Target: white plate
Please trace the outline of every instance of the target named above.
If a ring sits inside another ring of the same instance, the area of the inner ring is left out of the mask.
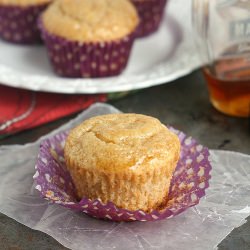
[[[114,77],[94,79],[77,79],[63,78],[56,76],[53,72],[48,60],[45,48],[42,46],[27,46],[13,45],[0,40],[0,82],[6,85],[10,86],[38,91],[42,91],[64,93],[99,93],[125,91],[147,87],[168,82],[173,80],[190,72],[200,65],[193,43],[191,33],[190,0],[177,0],[169,2],[166,11],[166,15],[158,32],[147,38],[136,40],[127,68],[120,76]]]

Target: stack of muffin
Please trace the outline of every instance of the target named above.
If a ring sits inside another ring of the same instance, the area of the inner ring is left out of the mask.
[[[56,0],[0,0],[0,36],[7,41],[22,44],[31,44],[40,42],[42,38],[47,48],[50,60],[55,72],[59,75],[65,77],[104,77],[118,75],[123,71],[127,64],[134,40],[138,37],[143,37],[153,33],[157,30],[160,24],[164,11],[166,0]]]

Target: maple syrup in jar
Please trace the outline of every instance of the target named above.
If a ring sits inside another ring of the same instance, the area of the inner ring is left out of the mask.
[[[203,71],[207,84],[210,96],[210,101],[215,108],[223,113],[234,116],[243,117],[250,117],[250,0],[193,0],[193,23],[196,34],[197,47],[204,66]]]
[[[234,58],[226,55],[220,59],[214,62],[212,66],[208,66],[203,69],[203,72],[206,79],[210,95],[211,102],[216,109],[226,114],[241,117],[250,117],[250,53],[249,58],[245,55]]]

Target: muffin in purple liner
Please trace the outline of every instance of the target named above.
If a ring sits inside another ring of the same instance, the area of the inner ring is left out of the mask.
[[[37,20],[38,16],[42,13],[51,1],[52,0],[0,0],[0,37],[5,40],[9,42],[21,44],[30,44],[41,43],[41,38],[40,33],[37,26]]]
[[[68,131],[62,132],[46,140],[41,143],[40,149],[36,166],[36,172],[34,176],[36,187],[44,198],[54,203],[59,204],[67,208],[82,212],[91,216],[102,219],[106,219],[114,221],[152,221],[170,218],[179,214],[189,208],[199,203],[199,200],[205,195],[205,191],[209,186],[210,172],[212,167],[209,161],[209,152],[207,148],[199,144],[192,138],[187,136],[183,133],[172,128],[169,128],[178,136],[181,143],[181,155],[172,179],[167,203],[158,210],[147,213],[141,210],[134,211],[118,208],[112,203],[103,204],[99,199],[93,200],[85,198],[78,202],[75,188],[73,182],[65,164],[64,155],[64,149],[65,141],[68,135]]]
[[[139,15],[140,19],[140,24],[137,31],[137,37],[144,37],[149,35],[158,30],[159,27],[161,23],[163,16],[164,16],[164,12],[167,0],[131,0],[132,2],[135,6]]]
[[[123,71],[127,64],[135,36],[135,32],[139,22],[139,18],[135,8],[129,0],[108,0],[104,1],[96,0],[55,0],[42,15],[39,21],[39,25],[43,39],[47,47],[49,57],[54,70],[60,76],[77,78],[75,77],[102,77],[118,75]]]
[[[87,197],[93,200],[98,198],[104,203],[110,202],[114,203],[117,207],[129,210],[142,210],[145,212],[149,212],[162,206],[168,198],[168,193],[172,176],[180,155],[180,143],[178,137],[163,125],[158,119],[148,116],[140,114],[109,114],[93,117],[88,119],[72,130],[67,138],[64,150],[64,156],[67,167],[71,175],[76,188],[79,199],[83,197]]]

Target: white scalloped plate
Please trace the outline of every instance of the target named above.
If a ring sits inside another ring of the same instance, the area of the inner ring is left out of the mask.
[[[193,44],[191,32],[190,4],[190,0],[185,1],[181,0],[169,1],[166,11],[166,15],[158,32],[147,38],[136,40],[127,68],[120,76],[114,77],[94,79],[77,79],[63,78],[56,76],[53,72],[48,60],[45,48],[42,46],[26,46],[14,45],[0,41],[0,83],[10,86],[38,91],[65,93],[99,93],[125,91],[143,88],[168,82],[189,73],[200,65],[200,63]]]

